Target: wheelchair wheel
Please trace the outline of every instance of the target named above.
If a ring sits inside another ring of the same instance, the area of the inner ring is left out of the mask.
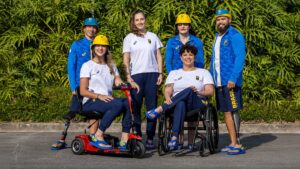
[[[167,128],[167,120],[164,114],[162,114],[162,115],[159,119],[159,129],[158,134],[159,138],[158,143],[158,152],[160,156],[163,155],[163,152],[167,153],[168,151],[169,153],[168,142],[169,138],[169,134]]]
[[[73,140],[71,144],[72,152],[77,155],[81,155],[84,154],[85,150],[84,149],[84,144],[82,140],[77,138]]]
[[[218,117],[217,112],[215,108],[216,107],[211,106],[212,110],[213,119],[212,122],[213,122],[212,126],[212,130],[213,144],[216,151],[218,149],[219,137],[219,132]]]
[[[207,108],[206,115],[206,123],[207,141],[209,150],[211,154],[215,153],[218,146],[219,135],[218,122],[217,118],[217,114],[214,108],[210,103]]]

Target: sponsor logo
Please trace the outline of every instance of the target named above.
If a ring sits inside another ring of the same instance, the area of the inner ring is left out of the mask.
[[[176,79],[174,80],[177,81],[182,79],[182,76],[181,76]]]

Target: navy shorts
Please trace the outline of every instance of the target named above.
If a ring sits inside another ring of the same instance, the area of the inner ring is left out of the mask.
[[[226,87],[228,86],[223,86],[221,87],[217,87],[216,90],[216,95],[217,107],[218,111],[223,112],[234,112],[239,110],[243,108],[242,92],[241,87],[237,86],[236,87],[230,90]]]

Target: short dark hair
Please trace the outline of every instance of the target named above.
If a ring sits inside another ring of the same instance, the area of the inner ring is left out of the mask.
[[[194,54],[196,56],[198,51],[196,47],[193,45],[186,44],[182,46],[179,52],[180,56],[186,51],[186,52],[190,52]]]

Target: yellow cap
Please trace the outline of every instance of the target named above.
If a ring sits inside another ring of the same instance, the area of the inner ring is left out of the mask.
[[[107,37],[103,35],[98,35],[98,37],[97,35],[93,41],[93,46],[96,45],[105,45],[109,46],[109,42]]]
[[[191,24],[191,20],[189,16],[190,15],[185,14],[181,14],[179,15],[178,15],[176,20],[176,24],[182,23],[186,23]]]

